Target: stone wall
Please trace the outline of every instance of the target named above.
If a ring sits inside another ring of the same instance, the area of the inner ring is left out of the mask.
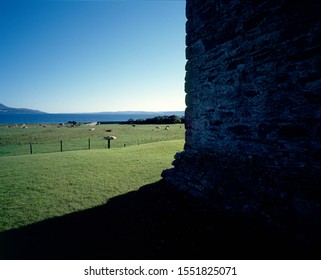
[[[211,0],[186,0],[186,11],[186,93],[186,144],[183,152],[175,155],[174,168],[166,170],[162,174],[165,179],[181,189],[206,199],[219,209],[239,213],[259,213],[268,219],[281,213],[294,213],[317,221],[320,217],[321,187],[321,6],[320,1],[301,1],[300,4],[292,1],[253,1],[233,0],[229,1]]]

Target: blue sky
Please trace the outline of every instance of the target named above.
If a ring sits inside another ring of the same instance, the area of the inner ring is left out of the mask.
[[[184,80],[185,74],[185,1],[148,0],[142,1],[135,0],[115,1],[27,1],[0,1],[0,102],[10,107],[37,109],[51,113],[117,111],[131,110],[156,111],[185,110]]]

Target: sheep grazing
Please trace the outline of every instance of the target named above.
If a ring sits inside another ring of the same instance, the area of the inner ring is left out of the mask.
[[[90,122],[92,123],[88,123],[87,126],[95,126],[99,124],[96,122]]]
[[[95,128],[90,128],[89,131],[95,131]]]

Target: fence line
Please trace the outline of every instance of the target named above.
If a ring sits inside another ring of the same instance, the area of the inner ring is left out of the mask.
[[[5,145],[0,145],[0,155],[14,155],[35,154],[45,153],[69,151],[82,150],[90,150],[94,143],[95,148],[102,149],[107,148],[111,148],[111,145],[105,140],[93,140],[90,138],[86,139],[80,139],[68,140],[59,140],[56,142],[49,142],[35,143],[31,142]],[[26,146],[28,147],[26,150]],[[126,144],[123,145],[126,146]]]
[[[148,141],[145,139],[137,139],[133,141],[123,142],[117,141],[111,141],[100,139],[82,138],[84,139],[55,140],[57,141],[39,142],[37,143],[31,142],[0,145],[0,156],[11,156],[18,155],[35,154],[48,153],[68,151],[89,150],[93,148],[98,149],[109,149],[113,147],[125,147],[129,145],[137,145],[154,142],[158,141]]]

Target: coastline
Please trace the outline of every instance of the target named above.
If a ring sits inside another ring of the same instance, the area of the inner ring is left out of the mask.
[[[162,112],[130,113],[105,113],[107,114],[99,113],[90,113],[78,114],[74,113],[56,114],[48,114],[50,113],[42,114],[0,114],[0,125],[11,125],[34,124],[56,124],[72,122],[86,123],[97,122],[103,124],[120,123],[124,123],[131,119],[137,120],[138,119],[145,119],[163,115],[175,114],[179,114],[179,116],[183,116],[185,112]]]

